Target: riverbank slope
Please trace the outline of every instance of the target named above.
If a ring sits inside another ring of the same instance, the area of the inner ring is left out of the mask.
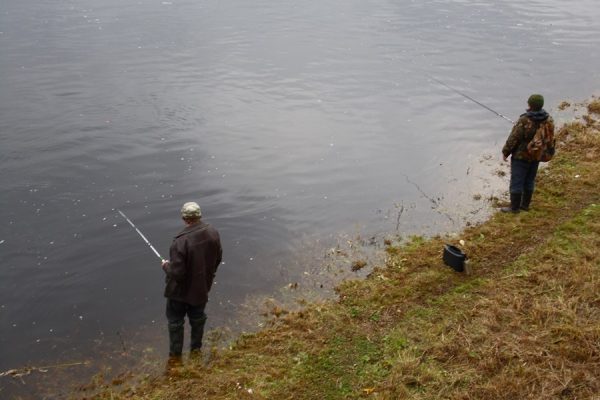
[[[530,398],[593,399],[600,391],[600,142],[599,102],[595,100],[589,104],[590,115],[561,127],[557,135],[559,144],[556,157],[540,173],[531,211],[507,215],[497,212],[486,223],[468,228],[457,238],[416,239],[401,247],[388,246],[385,265],[378,266],[366,280],[344,282],[339,288],[339,299],[312,305],[301,311],[284,315],[267,330],[241,337],[229,350],[214,353],[208,365],[192,360],[168,376],[152,378],[125,389],[108,384],[100,393],[76,395],[105,399],[327,399],[354,398],[395,399],[511,399]],[[470,260],[468,273],[459,274],[442,264],[441,253],[444,243],[460,244]]]

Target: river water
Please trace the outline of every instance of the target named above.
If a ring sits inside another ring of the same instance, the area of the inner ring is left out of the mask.
[[[115,210],[122,209],[165,256],[172,237],[180,229],[179,208],[184,201],[199,201],[206,219],[221,232],[225,256],[208,307],[209,329],[241,330],[240,317],[257,312],[261,297],[275,296],[288,284],[316,272],[335,246],[351,246],[360,236],[376,246],[386,234],[428,234],[455,231],[490,212],[484,199],[507,190],[499,152],[511,124],[431,79],[436,78],[514,119],[523,112],[528,94],[540,92],[546,96],[546,109],[554,113],[562,100],[583,99],[598,91],[600,80],[600,4],[595,0],[494,1],[490,0],[329,0],[325,1],[157,0],[0,0],[0,8],[0,330],[0,370],[96,360],[84,367],[89,375],[102,366],[118,365],[134,349],[165,355],[166,347],[162,272],[158,260]],[[22,379],[0,377],[0,398],[3,394],[39,395],[45,374],[36,370]]]

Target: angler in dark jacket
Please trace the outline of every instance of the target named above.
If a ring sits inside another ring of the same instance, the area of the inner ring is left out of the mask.
[[[505,207],[501,208],[501,212],[508,212],[517,213],[521,210],[528,211],[534,190],[535,184],[535,179],[540,162],[531,160],[527,148],[528,144],[532,140],[539,125],[546,122],[552,124],[552,131],[554,124],[552,118],[543,108],[544,100],[543,95],[535,94],[529,97],[528,102],[529,107],[526,113],[522,114],[519,119],[515,124],[502,150],[504,161],[507,161],[508,156],[511,156],[510,196],[511,203],[510,207]]]
[[[201,347],[206,315],[204,311],[217,269],[221,262],[222,256],[222,249],[218,232],[210,225],[201,221],[201,211],[198,203],[190,202],[184,204],[181,210],[182,218],[186,226],[174,239],[170,248],[170,261],[164,261],[162,267],[166,274],[166,285],[164,295],[167,299],[166,314],[168,322],[170,345],[169,356],[176,358],[181,357],[183,347],[184,331],[184,318],[187,313],[191,329],[190,352],[198,351]]]

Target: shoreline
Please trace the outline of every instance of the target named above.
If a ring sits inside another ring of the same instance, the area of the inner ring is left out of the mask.
[[[518,286],[551,267],[535,265],[539,258],[551,260],[554,252],[565,244],[555,245],[574,228],[578,236],[589,236],[590,243],[598,243],[599,229],[593,218],[600,216],[600,194],[595,193],[600,185],[600,147],[600,126],[598,122],[600,107],[597,99],[587,105],[590,113],[557,128],[558,154],[540,173],[532,211],[515,215],[493,214],[482,223],[466,227],[456,236],[415,237],[401,246],[387,242],[382,255],[385,260],[364,278],[344,281],[337,288],[337,298],[307,304],[301,311],[275,313],[265,329],[251,334],[243,334],[226,350],[209,349],[204,360],[192,360],[168,376],[140,376],[132,372],[124,379],[95,383],[72,393],[73,398],[119,399],[174,398],[257,398],[261,399],[296,398],[435,398],[434,391],[443,391],[444,397],[457,398],[475,393],[492,398],[507,398],[502,388],[518,398],[529,396],[537,385],[512,384],[525,376],[532,379],[523,365],[519,371],[507,355],[491,367],[486,361],[492,355],[485,346],[477,347],[472,343],[487,340],[481,332],[504,333],[502,323],[490,323],[494,318],[480,309],[495,308],[502,321],[519,330],[509,322],[515,316],[502,307],[506,294],[515,291],[513,298],[523,297],[534,303],[540,298]],[[440,260],[443,243],[458,245],[470,257],[469,273],[456,274]],[[561,389],[569,399],[600,389],[599,378],[578,378],[582,383]],[[583,259],[599,260],[598,250],[583,254]],[[567,194],[577,195],[579,202],[568,206]],[[553,386],[538,370],[538,383]],[[502,335],[498,334],[507,349],[515,344]],[[590,330],[594,336],[600,328],[591,325]],[[571,254],[571,262],[582,255],[577,253]],[[515,348],[513,357],[523,361]],[[480,325],[468,323],[473,319],[481,321]],[[492,382],[500,376],[502,384]],[[570,247],[575,239],[567,239]],[[504,371],[509,364],[510,374]]]

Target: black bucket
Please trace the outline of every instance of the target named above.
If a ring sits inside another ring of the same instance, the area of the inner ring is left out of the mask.
[[[464,272],[464,267],[465,261],[467,257],[460,249],[452,245],[445,244],[443,254],[443,260],[445,264],[451,267],[458,272]]]

